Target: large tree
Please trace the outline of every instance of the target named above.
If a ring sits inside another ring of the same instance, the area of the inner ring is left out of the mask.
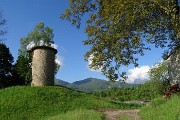
[[[53,43],[54,43],[53,39],[54,35],[53,33],[53,29],[47,26],[44,26],[46,25],[42,22],[38,23],[35,27],[34,30],[30,32],[27,36],[28,37],[24,37],[20,39],[21,48],[19,50],[19,54],[25,56],[27,55],[25,54],[29,55],[28,54],[27,50],[31,48],[33,46],[41,46],[46,45],[44,46],[49,46]]]
[[[3,15],[3,13],[0,7],[0,36],[4,36],[2,35],[6,34],[7,31],[5,27],[3,26],[5,26],[7,21],[6,20]],[[0,41],[2,41],[2,38],[0,38]]]
[[[85,60],[91,60],[90,68],[96,69],[100,69],[103,74],[107,76],[111,80],[116,80],[124,76],[124,72],[119,72],[119,68],[122,66],[127,66],[130,64],[138,65],[138,55],[144,55],[144,50],[150,50],[149,44],[153,44],[157,47],[166,47],[171,48],[168,50],[174,49],[174,47],[179,46],[180,36],[180,9],[179,5],[178,0],[69,0],[69,8],[66,9],[65,13],[61,15],[61,18],[69,21],[78,28],[80,27],[82,18],[87,18],[85,31],[88,35],[88,39],[84,41],[85,46],[90,44],[91,48],[85,55]],[[89,18],[87,17],[89,14]]]
[[[9,86],[12,75],[12,69],[13,57],[9,50],[9,48],[7,48],[7,47],[4,43],[0,43],[0,89],[1,87],[5,87]]]

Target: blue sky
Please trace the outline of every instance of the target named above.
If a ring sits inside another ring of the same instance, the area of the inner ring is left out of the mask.
[[[91,77],[95,78],[106,79],[101,73],[96,71],[92,71],[88,69],[88,63],[84,61],[83,55],[89,50],[89,47],[83,45],[82,40],[85,40],[87,37],[84,31],[85,24],[83,23],[81,29],[77,29],[68,22],[64,21],[59,18],[60,14],[64,12],[64,11],[68,6],[68,0],[0,0],[0,8],[2,8],[4,16],[7,20],[7,27],[8,33],[4,36],[6,39],[5,44],[9,47],[11,52],[14,57],[14,61],[16,61],[18,54],[18,50],[20,46],[20,42],[19,41],[21,37],[26,37],[28,33],[32,31],[35,25],[40,22],[44,22],[46,26],[51,27],[54,31],[54,40],[58,47],[58,55],[63,64],[56,76],[58,78],[70,82],[80,80]],[[154,63],[158,62],[161,58],[162,52],[164,50],[158,49],[153,49],[153,50],[145,52],[146,55],[142,57],[139,57],[139,69],[134,69],[131,65],[127,68],[122,69],[126,71],[130,70],[129,74],[136,76],[137,77],[132,77],[132,79],[146,75],[143,71],[146,71],[143,69],[147,69],[147,66],[151,67]],[[136,75],[140,72],[142,72],[141,75],[137,76]]]

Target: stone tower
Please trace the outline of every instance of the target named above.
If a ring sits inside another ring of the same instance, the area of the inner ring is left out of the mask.
[[[39,46],[35,47],[31,49],[33,59],[32,57],[32,81],[31,86],[49,86],[54,85],[54,78],[55,62],[55,55],[57,52],[57,50],[51,47],[45,46]]]

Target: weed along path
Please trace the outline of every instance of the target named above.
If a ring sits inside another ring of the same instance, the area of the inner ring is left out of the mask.
[[[125,110],[111,109],[103,109],[105,110],[101,110],[105,115],[105,120],[122,120],[120,119],[125,120],[125,119],[128,120],[141,120],[138,114],[139,112],[139,110],[137,109],[129,110]]]

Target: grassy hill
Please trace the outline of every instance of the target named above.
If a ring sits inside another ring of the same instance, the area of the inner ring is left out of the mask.
[[[144,120],[180,120],[180,92],[179,94],[173,95],[170,99],[166,100],[162,99],[163,98],[158,98],[151,102],[151,104],[141,109],[140,114],[143,119]]]
[[[92,111],[90,113],[95,114],[94,110],[97,110],[101,108],[117,108],[124,109],[135,108],[139,107],[138,105],[119,103],[114,102],[105,100],[94,96],[93,95],[75,91],[62,87],[57,86],[54,86],[50,87],[12,87],[0,90],[0,112],[1,110],[0,118],[3,120],[29,120],[33,119],[33,120],[53,118],[54,117],[62,117],[62,114],[67,114],[67,116],[75,111],[79,111],[83,110],[84,112],[88,111]],[[82,114],[84,115],[83,111]]]

